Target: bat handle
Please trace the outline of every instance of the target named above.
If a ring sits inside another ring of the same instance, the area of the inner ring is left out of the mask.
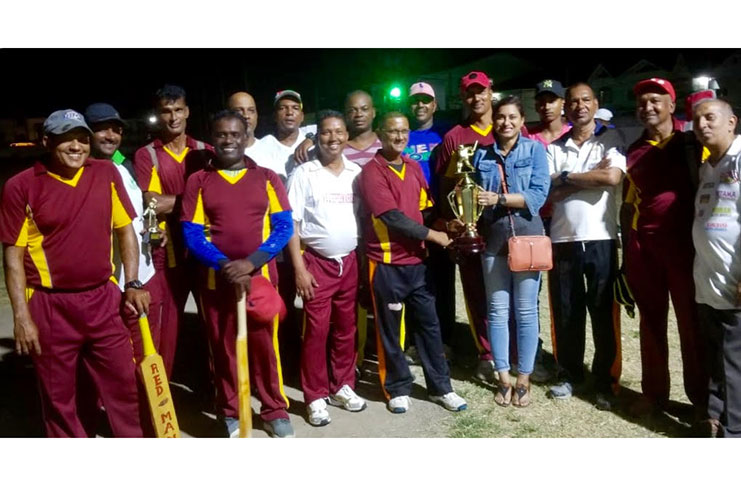
[[[142,339],[143,352],[144,356],[148,356],[156,354],[156,350],[152,338],[150,328],[148,320],[147,315],[143,313],[139,317],[139,326]]]
[[[238,289],[237,310],[237,337],[246,336],[247,332],[246,305],[246,292],[242,289]]]

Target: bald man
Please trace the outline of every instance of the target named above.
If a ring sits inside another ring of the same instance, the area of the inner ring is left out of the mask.
[[[228,99],[227,106],[230,110],[237,111],[244,117],[247,122],[247,145],[245,150],[245,154],[256,162],[260,166],[269,168],[266,161],[266,147],[264,147],[260,140],[255,137],[255,131],[258,121],[258,114],[256,105],[253,97],[248,92],[240,91],[232,94]]]

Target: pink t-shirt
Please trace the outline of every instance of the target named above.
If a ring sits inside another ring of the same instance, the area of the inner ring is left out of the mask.
[[[543,130],[543,126],[539,125],[529,130],[523,125],[522,134],[528,138],[539,142],[545,147],[549,146],[549,142],[544,138],[542,134]],[[554,141],[562,136],[566,133],[571,129],[571,123],[564,123],[560,134]]]
[[[362,150],[357,150],[347,145],[343,151],[343,155],[350,161],[355,163],[362,167],[376,155],[377,151],[381,149],[382,145],[378,137],[375,142]]]

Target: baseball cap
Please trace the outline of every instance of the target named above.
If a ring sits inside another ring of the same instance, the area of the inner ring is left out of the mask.
[[[485,73],[477,71],[473,71],[461,77],[460,85],[460,89],[463,91],[467,90],[470,86],[475,85],[479,85],[485,88],[488,88],[492,86],[491,80]]]
[[[561,82],[554,80],[550,79],[546,79],[536,84],[536,97],[543,93],[552,93],[561,98],[565,98],[565,90]]]
[[[278,103],[282,99],[287,97],[294,98],[302,105],[302,100],[301,96],[297,91],[291,90],[281,90],[276,93],[274,101],[274,105]]]
[[[279,294],[271,282],[261,274],[251,279],[250,293],[247,297],[247,316],[249,321],[261,324],[270,324],[277,313],[281,321],[285,316],[287,311],[284,303]]]
[[[116,121],[126,126],[126,123],[112,105],[104,103],[94,103],[87,107],[84,114],[85,119],[88,124],[93,124],[108,121]]]
[[[45,135],[61,135],[70,131],[76,128],[83,128],[92,134],[91,130],[85,122],[83,115],[71,109],[66,109],[62,110],[58,110],[50,114],[44,122],[43,125],[43,131]]]
[[[659,90],[669,94],[672,101],[676,101],[676,95],[674,87],[668,80],[660,78],[651,78],[640,81],[634,86],[633,91],[636,96],[642,94],[651,88],[658,88]]]
[[[435,99],[435,94],[434,90],[430,84],[423,82],[416,82],[409,88],[409,97],[416,95],[427,95]]]
[[[612,119],[613,115],[611,111],[607,109],[603,108],[601,108],[596,111],[594,118],[602,120],[609,121]]]

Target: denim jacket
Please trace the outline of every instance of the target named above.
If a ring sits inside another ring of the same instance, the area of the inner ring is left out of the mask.
[[[513,214],[520,214],[528,219],[539,214],[539,210],[545,203],[550,187],[550,178],[547,163],[546,152],[542,145],[538,142],[519,136],[512,150],[504,158],[496,144],[478,149],[473,158],[473,164],[477,171],[477,181],[485,190],[493,192],[503,192],[500,179],[500,173],[497,166],[503,159],[509,193],[518,193],[523,195],[525,200],[527,209],[514,210]],[[521,214],[526,212],[530,214]]]

